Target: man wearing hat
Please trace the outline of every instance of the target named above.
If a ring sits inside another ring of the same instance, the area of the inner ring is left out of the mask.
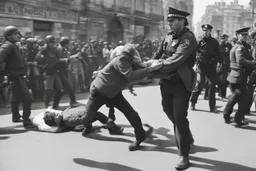
[[[195,60],[196,55],[197,43],[196,39],[193,33],[187,28],[188,22],[186,17],[190,15],[189,13],[182,11],[169,7],[168,16],[167,20],[168,20],[170,28],[170,32],[168,33],[155,54],[154,59],[157,60],[163,61],[163,67],[159,70],[155,72],[152,76],[157,78],[161,78],[160,84],[160,88],[162,97],[162,105],[164,111],[168,117],[172,122],[174,126],[175,137],[177,145],[180,158],[179,163],[174,167],[177,169],[185,169],[189,167],[189,157],[190,147],[194,142],[189,126],[189,122],[187,118],[187,112],[189,104],[189,100],[194,83],[195,78],[195,74],[193,68]]]
[[[230,88],[232,93],[229,97],[228,101],[224,109],[224,120],[227,124],[231,123],[231,121],[230,116],[233,110],[234,105],[238,102],[238,109],[235,115],[234,120],[234,121],[237,127],[238,126],[248,125],[248,122],[244,121],[244,116],[246,112],[247,107],[246,100],[248,96],[248,91],[246,86],[249,73],[248,74],[248,70],[255,69],[256,67],[256,61],[253,61],[253,59],[250,53],[248,44],[246,42],[248,38],[248,33],[249,27],[245,27],[236,31],[236,35],[238,39],[237,43],[235,45],[231,50],[230,55],[230,65],[231,71],[227,79],[228,80],[230,84]]]
[[[221,56],[219,42],[211,36],[211,31],[213,28],[210,24],[205,24],[201,26],[204,33],[203,37],[199,42],[197,53],[197,70],[200,74],[200,79],[201,77],[200,84],[198,88],[199,89],[194,90],[191,97],[191,109],[195,111],[195,105],[197,102],[198,97],[200,94],[202,90],[203,86],[201,86],[205,83],[205,79],[209,80],[208,81],[208,91],[209,103],[210,111],[213,112],[217,112],[216,107],[215,109],[216,101],[215,97],[216,77],[217,76],[216,69],[217,63]]]
[[[3,73],[8,76],[8,81],[10,85],[10,89],[12,93],[11,101],[12,121],[15,122],[23,122],[23,126],[25,127],[29,127],[33,126],[33,125],[30,119],[29,119],[31,111],[31,100],[29,90],[25,82],[24,75],[25,77],[25,69],[24,60],[19,48],[16,44],[16,43],[20,41],[20,37],[21,37],[19,30],[14,26],[8,26],[4,28],[4,36],[6,40],[4,43],[0,48],[0,73]],[[23,106],[23,121],[19,113],[19,105],[22,104]]]
[[[220,36],[220,44],[221,54],[222,58],[219,61],[217,65],[218,83],[218,88],[219,96],[222,98],[226,98],[226,91],[228,83],[227,78],[228,72],[230,72],[230,62],[229,57],[230,51],[232,47],[232,46],[228,41],[228,35],[226,34],[224,34]]]

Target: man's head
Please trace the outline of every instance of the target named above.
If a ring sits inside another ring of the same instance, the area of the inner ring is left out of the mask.
[[[222,43],[226,43],[228,39],[228,35],[226,34],[222,34],[220,37],[220,42]]]
[[[36,49],[37,47],[37,40],[34,38],[28,38],[26,41],[26,42],[28,49]]]
[[[97,43],[95,39],[92,39],[90,42],[90,43],[92,47],[96,47],[97,45]]]
[[[188,22],[186,17],[190,15],[190,14],[184,11],[181,11],[171,7],[169,7],[168,12],[167,20],[168,20],[170,28],[170,31],[174,33],[179,33],[184,27],[188,25]]]
[[[104,42],[104,48],[109,48],[109,46],[108,42]]]
[[[7,40],[13,43],[19,42],[21,37],[21,35],[18,29],[19,28],[17,28],[14,26],[8,26],[4,28],[3,35],[5,38]]]
[[[133,64],[138,67],[144,67],[144,64],[143,66],[142,62],[139,52],[138,52],[133,44],[127,43],[123,48],[122,53],[126,54],[127,55],[131,58],[132,64]]]
[[[254,29],[250,31],[249,34],[250,38],[254,40],[256,39],[256,29]]]
[[[251,27],[246,27],[239,29],[236,31],[236,35],[238,40],[243,42],[247,42],[249,38],[248,33],[248,32],[250,28]]]
[[[46,109],[44,112],[44,120],[46,124],[50,126],[59,125],[62,121],[63,120],[62,111],[58,110],[50,109]]]
[[[45,41],[47,45],[47,47],[51,48],[54,47],[55,41],[55,37],[51,35],[48,35],[45,37]]]
[[[208,24],[205,24],[201,26],[203,32],[203,36],[207,38],[210,37],[212,29],[213,29],[213,26],[212,26]]]
[[[69,47],[69,45],[70,41],[68,37],[64,36],[65,37],[61,37],[60,40],[60,45],[66,48],[67,50]]]

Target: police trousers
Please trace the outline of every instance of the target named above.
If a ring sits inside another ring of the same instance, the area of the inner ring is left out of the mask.
[[[27,86],[26,82],[23,76],[9,76],[8,79],[10,83],[11,97],[11,105],[12,117],[13,119],[17,119],[20,118],[19,109],[19,105],[22,104],[23,108],[23,120],[28,120],[30,116],[31,110],[31,99],[28,87]]]
[[[224,113],[224,118],[225,118],[229,119],[232,112],[233,112],[233,108],[236,103],[238,103],[238,109],[235,115],[234,119],[236,122],[240,122],[243,119],[246,112],[247,108],[248,105],[246,100],[248,97],[248,91],[246,85],[246,83],[238,84],[230,83],[230,87],[232,94],[229,96],[228,101],[224,109],[223,115]]]
[[[121,92],[117,95],[111,99],[102,94],[95,89],[91,91],[91,92],[86,105],[86,111],[82,118],[83,118],[83,122],[85,126],[86,126],[92,123],[95,114],[100,108],[102,106],[105,104],[111,104],[116,108],[123,113],[134,129],[136,138],[139,142],[145,138],[145,131],[142,124],[141,120],[138,114],[124,97]]]
[[[217,76],[216,69],[216,65],[203,65],[199,67],[198,68],[200,75],[200,81],[198,86],[194,89],[190,99],[191,103],[192,103],[196,104],[199,96],[203,88],[205,83],[205,79],[207,78],[208,82],[207,88],[209,100],[209,105],[210,109],[214,109],[216,104],[215,92],[216,90],[216,74]]]
[[[71,80],[69,80],[68,76],[69,72],[68,74],[69,71],[67,70],[63,70],[65,71],[61,71],[58,73],[62,84],[63,86],[67,91],[69,95],[71,103],[76,101],[74,90],[73,86],[71,82]]]
[[[189,100],[191,93],[186,88],[184,84],[181,80],[177,82],[171,82],[167,80],[161,80],[160,84],[160,88],[162,97],[162,105],[163,109],[167,116],[172,122],[174,127],[175,137],[176,142],[180,156],[188,156],[189,154],[190,148],[190,144],[193,144],[194,141],[189,127],[189,122],[187,118],[188,112],[187,112],[189,104]]]

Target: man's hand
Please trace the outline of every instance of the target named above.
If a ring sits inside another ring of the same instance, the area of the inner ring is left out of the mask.
[[[150,67],[154,61],[155,60],[150,59],[152,60],[149,60],[145,62],[142,62],[147,66],[145,67]]]
[[[155,71],[159,69],[163,66],[163,62],[162,61],[154,60],[151,65],[150,68],[152,73],[152,71]]]

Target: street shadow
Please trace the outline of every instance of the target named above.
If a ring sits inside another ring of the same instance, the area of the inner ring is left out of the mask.
[[[248,122],[252,124],[256,124],[256,120],[248,119],[246,119]]]
[[[199,168],[211,171],[255,171],[256,169],[256,168],[249,167],[234,163],[226,162],[222,161],[214,160],[203,158],[192,156],[190,156],[191,166],[191,168]],[[199,162],[201,164],[195,163],[192,161]]]
[[[11,138],[8,136],[0,136],[0,140],[5,140]]]
[[[222,110],[219,110],[217,109],[217,112],[210,112],[210,110],[199,109],[197,108],[195,110],[192,110],[190,109],[190,111],[197,111],[197,112],[206,112],[206,113],[210,113],[210,114],[222,114],[223,111]],[[217,107],[216,107],[217,108]]]
[[[99,169],[110,171],[140,171],[142,170],[138,169],[131,167],[115,163],[104,162],[100,162],[87,159],[78,158],[74,158],[73,161],[77,164],[87,167]]]
[[[100,134],[94,132],[94,133],[86,135],[85,137],[91,139],[102,141],[118,141],[128,143],[132,143],[133,141],[120,137],[115,137],[111,135],[112,136],[104,136]],[[130,133],[124,133],[121,135],[117,135],[120,136],[127,136],[134,137],[134,135]]]
[[[28,132],[28,130],[23,128],[23,126],[19,125],[17,126],[12,126],[4,127],[0,127],[0,135],[9,134],[16,134]],[[16,128],[20,128],[21,127],[24,129],[18,129]]]
[[[236,127],[238,128],[246,130],[256,131],[256,127],[255,127],[248,125],[249,126],[240,127]]]

